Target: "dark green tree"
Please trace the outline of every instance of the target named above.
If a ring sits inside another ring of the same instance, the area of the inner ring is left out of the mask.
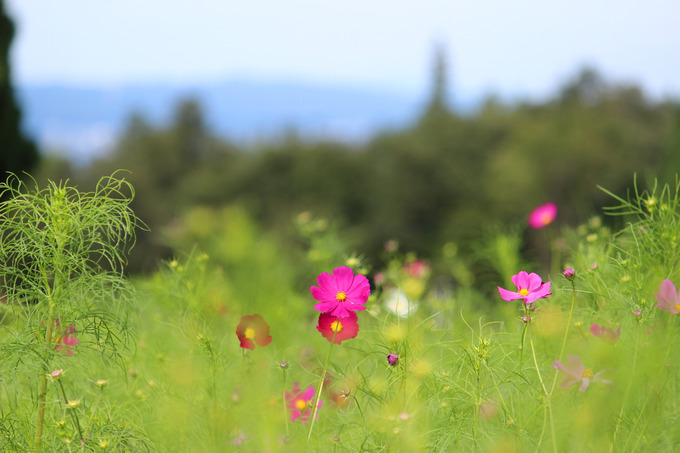
[[[14,36],[15,28],[11,19],[5,12],[5,2],[0,0],[0,180],[5,180],[9,172],[19,174],[30,171],[34,168],[38,161],[39,155],[35,144],[25,137],[21,129],[21,113],[16,102],[11,81],[11,75],[9,59],[9,52],[11,43]]]

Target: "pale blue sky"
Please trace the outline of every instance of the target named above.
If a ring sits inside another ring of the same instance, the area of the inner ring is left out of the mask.
[[[428,88],[433,46],[438,42],[447,46],[452,91],[478,94],[491,91],[508,96],[541,96],[551,93],[580,67],[591,63],[612,81],[640,83],[650,95],[680,97],[680,2],[676,0],[575,0],[567,1],[529,0],[500,1],[424,0],[183,0],[7,0],[7,7],[18,25],[12,53],[14,77],[16,83],[59,82],[73,84],[113,85],[131,82],[195,83],[241,76],[266,81],[287,80],[383,88],[417,94]]]

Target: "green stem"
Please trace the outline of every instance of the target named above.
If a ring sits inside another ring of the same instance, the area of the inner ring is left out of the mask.
[[[551,427],[551,432],[554,450],[556,453],[557,449],[553,417],[551,403],[551,394],[548,392],[544,382],[538,365],[532,336],[530,331],[529,333],[529,338],[532,354],[533,359],[536,371],[543,391],[549,418]],[[537,449],[538,452],[543,436],[545,429],[545,414],[544,419],[542,431],[538,442]]]
[[[282,367],[283,375],[283,392],[282,390],[283,404],[284,416],[286,431],[286,435],[289,436],[289,430],[288,419],[287,408],[285,392],[286,386],[286,369]]]
[[[101,401],[103,397],[103,388],[100,388],[100,393],[98,398],[96,402],[89,420],[88,421],[88,426],[90,431],[92,431],[92,427],[93,421],[97,411],[98,411]]]
[[[310,424],[310,427],[307,438],[307,444],[309,444],[318,411],[321,394],[327,370],[337,331],[334,330],[334,333],[331,342],[326,360],[321,374],[317,392],[316,391],[316,396],[313,402],[314,408]]]
[[[80,437],[81,445],[85,444],[84,443],[84,439],[77,415],[75,413],[75,408],[68,408],[68,412],[69,412],[73,421],[75,427],[76,427]],[[68,399],[66,395],[65,390],[61,381],[62,380],[57,380],[58,384],[61,389],[65,404],[68,405]]]
[[[42,439],[47,390],[47,374],[49,370],[49,360],[46,360],[43,364],[40,371],[39,380],[38,406],[37,413],[36,430],[34,446],[34,451],[37,453],[41,452],[42,444]],[[56,306],[51,300],[51,296],[48,292],[48,296],[50,299],[50,308],[48,318],[47,329],[45,337],[45,343],[47,348],[50,348],[52,342],[53,332],[53,327],[55,322],[54,318],[54,314]]]
[[[619,429],[622,421],[624,408],[628,398],[632,385],[636,370],[638,351],[639,337],[640,329],[639,324],[636,331],[635,348],[632,363],[630,377],[626,388],[617,419],[613,436],[609,451],[609,453],[613,452],[614,450]]]
[[[523,364],[523,355],[525,338],[528,326],[527,322],[525,321],[523,331],[521,336],[521,340],[519,348],[520,352],[519,365],[519,375],[523,377],[523,370],[522,372]],[[522,399],[521,390],[521,386],[522,382],[520,380],[520,385],[518,389],[517,412],[519,425],[521,429],[522,424],[522,420],[521,403]],[[525,311],[525,316],[529,316],[529,310],[525,303],[524,307]]]
[[[576,294],[575,289],[575,284],[572,279],[572,297],[570,310],[567,324],[558,360],[562,360],[565,348],[569,330],[571,323],[575,301]],[[550,395],[554,392],[555,387],[558,376],[558,372],[556,369],[555,373],[551,388]]]

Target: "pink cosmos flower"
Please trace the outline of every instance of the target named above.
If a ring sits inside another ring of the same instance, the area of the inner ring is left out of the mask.
[[[236,331],[237,336],[240,342],[240,347],[246,349],[255,350],[255,344],[262,347],[266,346],[271,343],[272,338],[269,334],[270,328],[261,315],[257,314],[242,317]]]
[[[596,337],[601,338],[607,341],[611,342],[615,342],[619,337],[621,328],[620,329],[620,325],[616,331],[611,328],[603,326],[599,326],[593,323],[590,329],[591,333]]]
[[[554,221],[557,215],[557,206],[554,202],[549,202],[535,208],[528,217],[528,222],[530,227],[536,229],[544,228],[545,227]]]
[[[333,342],[335,344],[341,344],[342,341],[356,337],[359,331],[359,327],[357,322],[358,318],[356,312],[349,312],[349,316],[343,318],[331,315],[327,313],[321,313],[319,317],[317,329],[329,342]]]
[[[73,355],[75,346],[79,343],[79,339],[76,338],[75,335],[69,335],[75,332],[75,328],[72,324],[68,329],[66,334],[62,336],[57,336],[57,345],[54,350],[56,350],[69,355]],[[59,325],[59,320],[56,320],[57,326]]]
[[[417,258],[416,260],[408,262],[403,265],[403,269],[406,274],[410,277],[417,278],[421,277],[428,273],[430,269],[428,264],[424,261]]]
[[[511,291],[498,287],[501,296],[504,300],[509,301],[523,299],[525,304],[530,304],[539,299],[547,297],[551,295],[550,288],[552,282],[542,282],[541,277],[535,273],[528,274],[526,271],[522,271],[512,277],[512,281],[517,287],[517,292]]]
[[[680,292],[676,291],[676,287],[671,280],[665,279],[660,283],[659,291],[655,292],[655,297],[657,302],[656,306],[662,310],[664,310],[672,314],[676,314],[680,313]]]
[[[581,383],[579,391],[583,392],[587,389],[591,382],[607,383],[608,385],[611,381],[598,377],[606,371],[602,370],[594,375],[592,369],[585,367],[580,357],[573,355],[568,355],[567,359],[569,366],[567,366],[558,360],[553,361],[553,368],[563,372],[566,374],[559,385],[564,389],[571,387],[574,384],[579,382]]]
[[[351,269],[345,266],[334,268],[332,277],[329,273],[321,273],[317,279],[318,286],[312,286],[310,290],[314,299],[320,302],[313,307],[317,310],[341,318],[348,317],[351,311],[361,311],[366,309],[365,304],[370,294],[370,285],[366,277],[359,274],[355,275]]]
[[[286,392],[286,403],[288,408],[291,412],[290,420],[294,421],[299,418],[302,423],[307,422],[311,416],[314,396],[315,396],[315,390],[313,386],[308,387],[304,392],[300,389],[299,385],[296,381],[292,386],[291,392]],[[323,402],[319,398],[318,407],[321,407]]]

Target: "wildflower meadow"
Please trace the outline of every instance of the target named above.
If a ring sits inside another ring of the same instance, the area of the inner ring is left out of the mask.
[[[474,261],[457,253],[457,243],[446,242],[437,260],[425,260],[386,237],[382,263],[372,263],[346,243],[331,221],[303,212],[291,221],[298,236],[286,239],[263,232],[238,205],[189,211],[162,234],[178,253],[150,275],[127,276],[124,263],[138,233],[148,228],[130,207],[136,193],[123,172],[102,178],[91,193],[62,181],[43,186],[13,177],[1,184],[0,227],[0,451],[67,452],[104,451],[129,452],[301,452],[305,451],[362,452],[591,452],[678,451],[680,447],[680,326],[680,181],[619,194],[607,192],[612,206],[582,225],[557,227],[560,207],[549,200],[531,212],[521,213],[524,223],[489,231]],[[545,244],[551,255],[543,260],[529,260],[521,245],[528,236]]]

